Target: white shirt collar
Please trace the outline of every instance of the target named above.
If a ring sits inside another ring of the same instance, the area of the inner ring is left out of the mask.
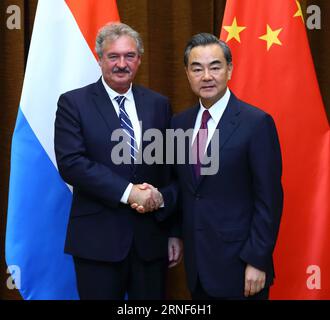
[[[133,98],[132,87],[132,82],[130,85],[129,89],[123,94],[121,94],[112,89],[105,81],[102,75],[102,82],[109,96],[112,101],[118,96],[125,96],[127,100],[131,100],[132,102]]]
[[[213,105],[208,109],[205,108],[200,99],[200,111],[202,114],[204,110],[208,110],[210,114],[212,119],[214,120],[216,124],[219,122],[222,115],[227,105],[231,95],[231,93],[227,86],[227,88],[226,91],[222,98],[221,98]]]

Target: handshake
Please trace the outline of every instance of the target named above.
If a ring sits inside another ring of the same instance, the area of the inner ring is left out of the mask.
[[[134,185],[131,191],[128,200],[129,205],[130,204],[131,208],[135,210],[140,213],[144,213],[151,212],[158,209],[164,203],[162,195],[158,190],[158,189],[147,183],[139,184]]]

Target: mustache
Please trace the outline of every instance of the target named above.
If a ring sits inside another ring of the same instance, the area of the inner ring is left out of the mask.
[[[129,73],[131,72],[129,68],[127,67],[122,68],[118,67],[114,67],[112,70],[112,73]]]

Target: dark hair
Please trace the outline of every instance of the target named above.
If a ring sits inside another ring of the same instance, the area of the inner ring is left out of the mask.
[[[227,44],[212,34],[208,33],[200,33],[195,35],[191,38],[191,39],[187,44],[184,53],[184,64],[187,68],[188,64],[188,61],[189,55],[191,51],[194,47],[211,45],[212,44],[216,44],[220,46],[222,48],[227,64],[231,64],[232,62],[232,56],[231,51]]]

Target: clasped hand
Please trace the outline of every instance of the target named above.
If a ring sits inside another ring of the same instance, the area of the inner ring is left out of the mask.
[[[142,213],[151,212],[158,209],[163,203],[163,199],[162,195],[158,190],[158,189],[147,183],[140,184],[134,185],[129,196],[128,201],[132,208],[136,210],[137,212]]]

